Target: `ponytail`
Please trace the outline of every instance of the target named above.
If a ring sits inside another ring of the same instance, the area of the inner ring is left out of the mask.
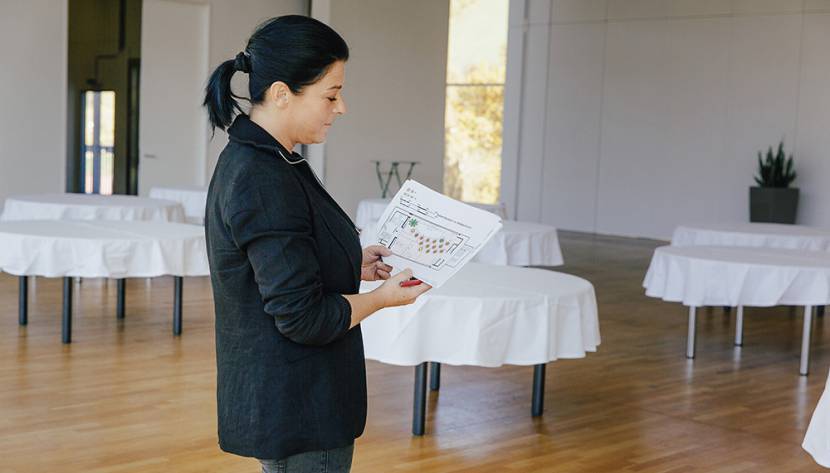
[[[217,128],[224,130],[231,124],[235,111],[241,111],[241,107],[234,97],[235,97],[231,89],[231,80],[233,75],[236,71],[235,60],[228,60],[219,65],[210,76],[206,88],[205,98],[203,104],[207,108],[208,116],[212,131]]]

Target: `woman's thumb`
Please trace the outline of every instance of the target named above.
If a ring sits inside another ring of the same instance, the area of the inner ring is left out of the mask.
[[[376,245],[376,246],[375,250],[378,255],[383,256],[390,256],[394,253],[386,247],[382,245]]]

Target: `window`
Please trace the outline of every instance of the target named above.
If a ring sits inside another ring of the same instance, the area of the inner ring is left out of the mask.
[[[81,188],[84,193],[91,193],[111,195],[113,190],[114,157],[115,119],[115,91],[85,91],[83,95],[82,108],[83,112],[82,123],[83,128],[82,133]]]
[[[499,199],[501,168],[502,128],[508,23],[508,0],[450,0],[445,122],[444,193],[454,198],[471,202],[496,203]]]

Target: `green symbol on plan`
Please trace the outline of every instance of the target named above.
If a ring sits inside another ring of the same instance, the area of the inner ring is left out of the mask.
[[[409,222],[409,224],[412,228],[413,227],[417,226],[418,223],[416,219],[412,218]]]

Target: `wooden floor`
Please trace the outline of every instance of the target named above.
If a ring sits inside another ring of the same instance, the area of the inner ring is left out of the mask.
[[[539,419],[530,418],[532,367],[477,368],[444,366],[440,393],[430,393],[426,437],[410,436],[413,369],[368,362],[369,416],[366,432],[357,444],[353,472],[798,472],[821,471],[799,447],[813,409],[823,389],[830,361],[830,322],[817,320],[813,341],[812,376],[797,375],[802,313],[785,308],[746,311],[745,347],[733,348],[734,319],[719,309],[700,311],[698,357],[694,362],[685,360],[686,311],[683,307],[646,298],[640,285],[652,251],[660,242],[563,234],[561,238],[567,266],[557,269],[584,277],[596,285],[603,343],[586,358],[549,363],[545,415]],[[76,291],[73,345],[60,344],[60,280],[38,279],[30,290],[30,323],[26,328],[17,326],[17,278],[0,274],[0,472],[145,472],[258,472],[256,461],[222,453],[216,445],[215,386],[212,302],[207,278],[186,279],[184,290],[184,335],[178,339],[171,335],[172,279],[132,280],[128,283],[126,321],[115,319],[116,285],[99,280],[84,280]]]

